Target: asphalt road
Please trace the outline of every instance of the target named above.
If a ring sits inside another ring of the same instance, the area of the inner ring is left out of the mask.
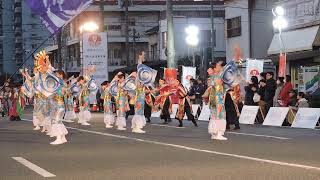
[[[91,127],[82,127],[74,123],[64,123],[69,129],[68,141],[65,145],[53,146],[48,143],[54,140],[38,131],[33,131],[32,123],[27,121],[15,122],[10,122],[5,118],[1,118],[0,123],[0,180],[34,180],[41,179],[74,180],[179,180],[286,180],[320,180],[320,131],[316,130],[284,128],[257,126],[248,126],[242,125],[240,131],[232,131],[226,134],[228,141],[212,141],[207,131],[207,122],[199,122],[199,128],[194,127],[189,121],[185,123],[186,128],[175,128],[177,122],[173,122],[167,126],[160,126],[161,122],[159,119],[153,119],[153,124],[146,125],[147,134],[134,134],[129,131],[118,131],[114,129],[104,129],[102,114],[95,113]],[[15,157],[22,158],[41,168],[47,173],[51,173],[54,177],[45,177],[24,165],[12,158]],[[31,114],[27,114],[24,119],[31,119]],[[128,127],[130,127],[130,121],[128,121]]]

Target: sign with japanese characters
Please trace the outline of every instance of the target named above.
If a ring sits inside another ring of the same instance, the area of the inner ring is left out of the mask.
[[[83,68],[86,68],[90,66],[94,66],[95,67],[95,71],[93,75],[93,77],[97,83],[98,84],[100,85],[103,81],[108,80],[108,63],[107,59],[108,55],[107,44],[107,33],[103,32],[99,33],[84,33],[83,36]]]

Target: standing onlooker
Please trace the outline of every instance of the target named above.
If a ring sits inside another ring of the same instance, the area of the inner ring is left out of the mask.
[[[296,91],[292,89],[292,90],[289,91],[289,95],[290,99],[288,105],[290,107],[295,107],[297,103],[297,92]]]
[[[263,123],[264,119],[266,115],[266,110],[265,106],[266,104],[264,99],[265,97],[265,93],[266,81],[265,79],[261,79],[259,82],[259,84],[258,95],[260,96],[260,100],[258,101],[259,109],[260,114],[259,112],[258,114],[258,121],[259,123]]]
[[[274,98],[273,102],[273,106],[276,107],[280,107],[280,105],[278,101],[279,99],[279,95],[284,85],[284,77],[279,77],[276,83],[277,83],[277,87]]]
[[[273,78],[274,74],[273,72],[267,72],[266,75],[266,82],[265,91],[265,95],[264,99],[266,103],[266,114],[269,110],[271,106],[272,108],[273,104],[273,99],[275,95],[275,92],[277,87],[276,82]]]
[[[248,82],[248,85],[244,87],[245,91],[245,97],[244,104],[247,105],[258,105],[254,102],[253,98],[256,92],[257,94],[258,92],[259,87],[258,82],[258,78],[256,76],[252,76],[250,82]]]
[[[283,107],[287,107],[290,100],[289,93],[293,88],[293,86],[291,82],[291,77],[290,75],[286,75],[285,82],[285,83],[281,91],[280,92],[279,96],[280,104]]]
[[[0,95],[0,112],[3,118],[5,116],[4,105],[4,92],[5,91],[1,90]]]
[[[234,130],[236,130],[240,129],[239,123],[239,119],[240,113],[237,103],[235,101],[235,97],[234,90],[232,89],[228,89],[225,97],[225,101],[226,119],[226,129],[229,130],[231,124],[234,124],[235,126]]]
[[[207,88],[205,84],[204,84],[202,79],[198,79],[197,82],[197,84],[195,88],[195,100],[196,98],[195,102],[196,104],[200,104],[201,107],[202,103],[202,96],[206,90]]]
[[[301,92],[299,92],[297,98],[298,101],[296,105],[297,108],[309,108],[310,106],[308,101],[305,96],[305,93]]]

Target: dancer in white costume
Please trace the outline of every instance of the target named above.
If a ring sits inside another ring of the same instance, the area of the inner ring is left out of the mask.
[[[77,119],[76,112],[75,114],[74,107],[74,102],[71,87],[72,83],[69,81],[68,81],[66,86],[65,91],[64,99],[66,110],[64,117],[64,121],[67,122],[72,123],[74,119]]]
[[[146,125],[146,119],[144,115],[145,103],[146,96],[145,93],[145,87],[139,82],[137,82],[136,85],[135,104],[135,114],[132,119],[132,132],[137,133],[144,133],[146,132],[141,129]]]
[[[104,102],[104,119],[105,127],[108,128],[112,128],[114,123],[115,123],[115,118],[113,113],[112,96],[110,92],[109,93],[110,87],[110,82],[108,81],[104,81],[101,85],[101,87],[103,91],[101,98],[103,98]]]
[[[53,117],[52,118],[52,123],[50,135],[56,137],[56,138],[57,139],[49,144],[56,145],[62,144],[68,141],[66,139],[65,137],[68,133],[67,129],[66,128],[62,122],[63,117],[65,110],[64,102],[64,98],[65,88],[62,86],[61,86],[54,95],[52,101],[53,99],[54,105],[53,103],[52,113]],[[63,84],[64,84],[64,81],[63,80],[65,75],[63,71],[59,70],[55,73],[58,78],[59,78],[60,82],[58,83]]]
[[[126,113],[129,109],[128,99],[127,95],[127,91],[124,90],[124,74],[120,73],[119,73],[116,78],[117,82],[118,90],[116,99],[117,111],[116,125],[118,130],[126,130]]]
[[[80,87],[79,102],[80,111],[78,115],[79,120],[78,121],[79,124],[86,126],[91,125],[87,122],[89,122],[91,118],[90,106],[89,101],[89,96],[90,92],[88,88],[88,79],[84,79],[86,78],[84,76],[80,76],[78,79],[78,86]]]

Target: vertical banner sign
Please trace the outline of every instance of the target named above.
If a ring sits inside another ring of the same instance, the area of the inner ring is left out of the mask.
[[[278,76],[281,77],[285,77],[286,73],[286,54],[284,53],[280,53],[279,58],[279,65]]]
[[[83,68],[85,68],[89,66],[94,66],[96,70],[93,75],[93,77],[99,86],[103,81],[108,80],[108,63],[107,59],[108,55],[107,44],[107,33],[103,32],[100,33],[84,33],[83,36]]]
[[[182,66],[182,74],[181,81],[184,87],[188,89],[190,88],[190,82],[188,77],[191,77],[195,79],[196,77],[196,68],[194,67],[190,67]]]
[[[305,92],[311,95],[315,96],[319,96],[320,94],[320,67],[318,66],[315,66],[311,67],[304,67],[303,70],[303,83],[305,88]]]
[[[263,72],[263,66],[264,62],[263,61],[255,60],[248,60],[246,66],[246,81],[249,82],[252,76],[255,76],[259,77],[260,73]]]

